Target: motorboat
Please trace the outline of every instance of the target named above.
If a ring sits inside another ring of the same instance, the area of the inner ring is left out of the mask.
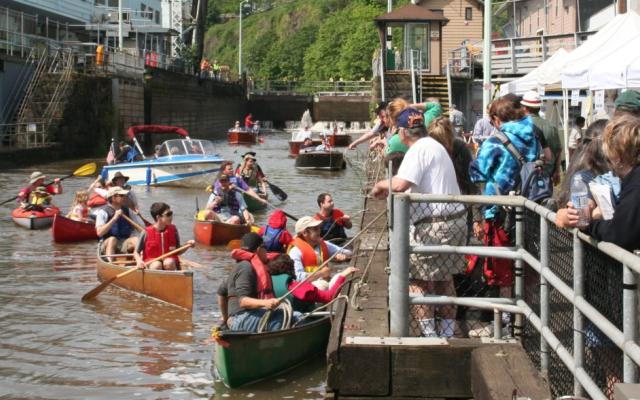
[[[106,165],[100,174],[106,181],[110,181],[117,171],[130,178],[128,182],[129,185],[199,187],[211,182],[214,175],[218,173],[223,160],[216,151],[212,142],[208,140],[192,139],[188,136],[188,132],[182,128],[172,126],[152,125],[131,126],[128,131],[128,135],[132,140],[142,160]],[[135,136],[141,133],[159,133],[166,134],[175,133],[183,138],[166,140],[157,148],[156,153],[153,157],[146,157],[141,148]]]

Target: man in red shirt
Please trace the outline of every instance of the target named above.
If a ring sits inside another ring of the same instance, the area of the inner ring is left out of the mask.
[[[254,123],[252,119],[252,113],[250,113],[246,116],[245,121],[245,128],[248,129],[252,129]]]
[[[350,216],[346,215],[339,209],[334,207],[334,203],[330,194],[326,193],[322,193],[317,197],[317,202],[320,209],[318,213],[313,217],[317,220],[323,221],[321,228],[321,234],[324,240],[329,240],[337,238],[343,239],[348,238],[344,229],[351,229],[352,227]]]

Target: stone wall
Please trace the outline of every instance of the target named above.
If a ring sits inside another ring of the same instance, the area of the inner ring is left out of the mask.
[[[309,95],[277,95],[271,94],[259,95],[251,94],[249,101],[248,106],[255,119],[273,121],[275,127],[284,127],[285,121],[296,121],[300,120],[303,114],[307,109],[312,110],[313,106],[313,97]]]
[[[314,100],[313,109],[313,121],[357,121],[362,122],[371,120],[370,114],[371,96],[319,96]]]

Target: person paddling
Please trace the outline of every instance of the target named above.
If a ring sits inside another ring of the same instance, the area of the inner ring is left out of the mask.
[[[51,195],[56,195],[61,194],[63,190],[61,182],[58,178],[54,179],[53,183],[45,186],[44,182],[47,177],[46,175],[39,171],[35,171],[30,175],[29,182],[29,186],[21,189],[18,195],[18,202],[26,202],[30,200],[30,196],[31,192],[36,190],[39,187],[44,187],[46,192]]]
[[[241,178],[263,198],[266,198],[266,177],[258,163],[257,165],[256,152],[248,152],[242,155],[244,161],[236,167],[235,174],[236,176]]]
[[[351,218],[339,209],[335,207],[333,199],[331,195],[327,193],[321,193],[316,200],[319,207],[319,212],[313,217],[317,220],[322,221],[321,230],[322,238],[326,240],[339,239],[346,239],[347,235],[344,229],[351,229],[352,225]]]
[[[135,220],[135,217],[125,205],[127,197],[129,192],[117,186],[109,188],[107,195],[107,204],[96,212],[96,231],[97,235],[100,239],[100,247],[103,254],[110,256],[114,254],[118,251],[122,253],[132,253],[136,247],[138,239],[134,234],[134,227],[124,218],[120,218],[124,215]]]
[[[173,212],[168,204],[161,202],[157,202],[152,204],[150,211],[152,217],[155,222],[151,225],[146,227],[145,231],[141,233],[134,253],[134,257],[138,268],[144,269],[146,263],[164,254],[181,247],[179,235],[176,226],[172,224]],[[159,261],[155,261],[147,267],[152,270],[180,270],[179,253]],[[190,240],[186,244],[194,245],[196,241]]]

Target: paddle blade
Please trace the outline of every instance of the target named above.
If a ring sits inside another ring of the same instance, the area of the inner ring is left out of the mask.
[[[83,294],[82,301],[90,300],[94,298],[100,293],[108,286],[116,280],[138,270],[135,266],[128,270],[119,274],[115,275],[115,276],[106,280],[84,295]]]
[[[258,233],[260,229],[260,227],[255,225],[252,225],[251,228],[250,227],[252,233]]]
[[[92,162],[84,165],[80,167],[74,171],[73,176],[81,177],[88,176],[95,174],[97,167],[96,163]]]
[[[280,188],[274,184],[271,184],[273,183],[267,181],[269,187],[272,192],[276,198],[281,201],[285,201],[288,197],[288,195]]]
[[[230,241],[229,241],[226,246],[228,249],[232,250],[237,249],[241,247],[241,240],[239,239],[235,239]]]

